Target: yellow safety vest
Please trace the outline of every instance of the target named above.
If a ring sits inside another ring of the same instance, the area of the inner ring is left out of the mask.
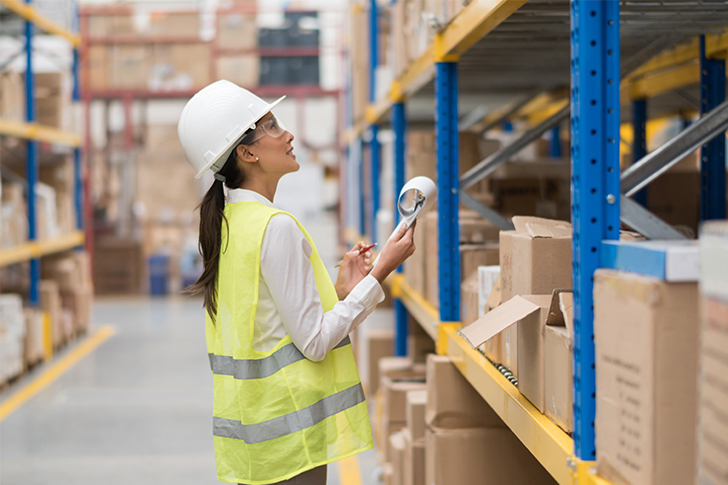
[[[216,323],[206,316],[206,338],[214,380],[213,434],[218,479],[225,482],[264,485],[289,479],[310,469],[342,459],[373,447],[369,417],[361,383],[348,336],[319,363],[306,359],[287,335],[270,351],[260,352],[253,349],[254,323],[258,299],[260,268],[260,251],[264,233],[270,218],[279,213],[291,215],[257,202],[240,202],[226,205],[224,213],[229,223],[229,233],[223,222],[221,255],[219,263]],[[300,223],[296,222],[313,248],[310,259],[324,312],[330,311],[338,300],[332,281],[310,236]]]

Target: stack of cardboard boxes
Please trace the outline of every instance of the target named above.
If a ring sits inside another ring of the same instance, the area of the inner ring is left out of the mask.
[[[701,320],[699,334],[699,365],[697,410],[698,414],[697,456],[697,483],[704,484],[728,485],[728,377],[728,304],[728,223],[714,221],[701,226],[700,243],[700,293],[699,300]]]
[[[91,266],[87,253],[81,251],[57,255],[46,258],[42,267],[41,294],[41,305],[50,320],[52,332],[53,345],[58,348],[75,336],[86,331],[90,323],[93,294],[93,283],[91,279]]]
[[[26,331],[25,320],[23,313],[22,300],[19,295],[11,294],[0,295],[0,384],[3,384],[9,380],[19,375],[23,372],[24,364],[24,343]]]

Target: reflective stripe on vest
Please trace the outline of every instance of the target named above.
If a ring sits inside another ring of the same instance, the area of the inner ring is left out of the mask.
[[[210,364],[214,375],[221,375],[232,376],[236,379],[244,380],[249,379],[259,379],[271,376],[283,368],[306,358],[297,347],[292,343],[282,347],[269,356],[261,359],[235,359],[230,356],[225,356],[209,354]],[[333,349],[337,349],[351,343],[348,336]]]
[[[229,438],[243,441],[249,444],[260,443],[300,431],[313,426],[328,418],[366,401],[361,383],[352,387],[324,398],[308,407],[264,422],[244,426],[240,421],[231,420],[217,417],[213,417],[213,434],[218,437]]]

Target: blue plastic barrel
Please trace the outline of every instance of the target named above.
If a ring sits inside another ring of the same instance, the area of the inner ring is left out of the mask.
[[[150,284],[150,295],[168,295],[169,263],[169,256],[159,254],[150,256],[148,261]]]

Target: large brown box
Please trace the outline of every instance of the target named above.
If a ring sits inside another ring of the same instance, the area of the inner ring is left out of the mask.
[[[144,275],[146,274],[141,241],[110,238],[100,238],[95,241],[94,250],[94,286],[96,295],[121,295],[138,294],[142,293]]]
[[[701,320],[699,346],[698,452],[697,467],[697,483],[702,484],[728,485],[728,226],[725,221],[711,221],[701,225],[700,244],[700,310]]]
[[[503,360],[502,364],[509,368],[518,379],[520,392],[533,403],[536,408],[543,412],[544,407],[543,368],[543,331],[553,297],[549,295],[525,295],[515,297],[489,312],[472,324],[461,331],[460,335],[474,348],[478,348],[501,333],[501,345],[507,345],[499,352]]]
[[[500,418],[462,375],[447,356],[429,355],[427,363],[427,395],[425,415],[425,419],[428,426],[442,428],[460,428],[486,426],[491,427],[505,426]]]
[[[200,13],[167,12],[155,12],[151,15],[149,24],[146,33],[151,35],[168,36],[179,36],[190,37],[199,35],[201,24]]]
[[[426,484],[447,485],[481,485],[485,482],[489,485],[544,485],[557,483],[553,479],[510,429],[501,427],[493,428],[480,428],[454,429],[428,428],[426,436]]]
[[[409,429],[405,428],[401,432],[404,442],[404,447],[402,473],[402,481],[403,485],[425,485],[426,455],[426,442],[425,435],[418,439],[413,439]]]
[[[427,300],[435,306],[439,306],[439,269],[438,222],[438,212],[430,212],[425,216],[424,225],[427,232],[426,239],[426,250],[425,267],[426,281],[425,285]],[[499,261],[499,249],[497,244],[493,243],[486,244],[460,244],[460,272],[461,282],[474,273],[476,273],[479,266],[496,265]]]
[[[40,285],[41,308],[48,316],[50,320],[51,336],[51,340],[53,347],[57,347],[63,344],[67,340],[69,333],[63,321],[61,299],[58,285],[55,281],[49,280],[41,280]]]
[[[567,433],[573,432],[573,292],[555,292],[544,330],[544,386],[545,408],[544,413]]]
[[[217,76],[218,78],[227,80],[246,88],[253,88],[258,86],[260,75],[260,57],[253,55],[239,55],[237,56],[231,56],[219,57],[217,60]]]
[[[572,288],[572,258],[571,225],[567,222],[531,217],[514,217],[513,222],[515,227],[515,231],[501,231],[500,236],[501,293],[502,301],[507,301],[517,295],[543,295],[550,294],[556,289]]]
[[[219,15],[218,26],[218,35],[217,40],[219,47],[223,48],[246,49],[254,50],[257,46],[258,28],[255,16],[238,13],[229,13]]]
[[[108,88],[115,89],[121,88],[132,89],[147,89],[152,63],[152,57],[153,51],[150,46],[122,45],[115,45],[109,48],[110,65],[108,75]]]
[[[646,276],[610,270],[598,270],[595,274],[594,298],[595,304],[594,324],[597,398],[596,409],[596,434],[597,466],[599,474],[617,484],[680,485],[692,483],[695,477],[696,422],[698,355],[698,308],[696,283],[670,283]]]
[[[426,423],[425,417],[427,397],[427,389],[422,390],[412,390],[408,392],[406,398],[406,422],[409,436],[416,441],[424,438]]]
[[[368,372],[367,379],[367,388],[369,396],[374,396],[378,389],[380,380],[379,367],[380,360],[386,357],[391,357],[394,352],[394,332],[391,330],[379,330],[369,329],[367,332],[368,354],[367,365]]]

